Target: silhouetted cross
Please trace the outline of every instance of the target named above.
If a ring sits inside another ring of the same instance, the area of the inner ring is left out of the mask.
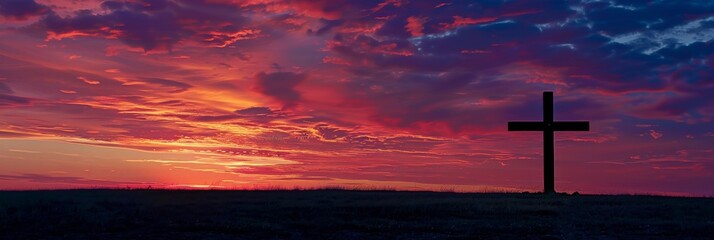
[[[585,121],[578,121],[556,122],[553,121],[553,92],[543,92],[543,122],[508,122],[508,131],[543,131],[544,135],[544,193],[555,193],[554,178],[554,131],[589,131],[589,122]]]

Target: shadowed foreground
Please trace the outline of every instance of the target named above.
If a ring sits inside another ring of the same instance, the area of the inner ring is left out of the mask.
[[[579,196],[528,194],[500,194],[327,190],[305,191],[181,191],[159,190],[64,190],[56,191],[0,192],[0,231],[3,239],[65,238],[102,239],[194,239],[198,238],[229,239],[425,239],[532,238],[562,239],[593,238],[607,239],[618,238],[672,238],[711,238],[714,234],[714,199],[641,196]]]

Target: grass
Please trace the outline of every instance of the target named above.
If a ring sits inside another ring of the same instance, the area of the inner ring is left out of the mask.
[[[552,239],[710,239],[714,234],[714,199],[644,196],[583,195],[576,196],[517,193],[459,193],[437,192],[357,191],[335,189],[319,190],[227,191],[149,190],[96,190],[17,191],[0,191],[0,238],[5,239],[279,239],[505,239],[513,238]]]

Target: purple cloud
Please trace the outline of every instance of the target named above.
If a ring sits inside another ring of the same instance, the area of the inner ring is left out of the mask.
[[[39,4],[33,0],[4,0],[0,2],[0,16],[4,16],[6,18],[20,20],[24,20],[29,17],[41,15],[47,12],[49,10],[46,6]]]
[[[127,45],[133,47],[141,48],[146,51],[155,50],[164,50],[171,51],[174,45],[185,39],[208,44],[212,46],[227,46],[238,40],[256,38],[259,31],[243,28],[247,19],[241,15],[238,8],[232,5],[185,0],[172,1],[164,0],[142,0],[140,1],[104,1],[101,6],[107,12],[93,12],[89,10],[80,10],[73,15],[62,17],[53,12],[46,15],[38,22],[35,28],[47,31],[49,39],[59,39],[86,36],[90,36],[111,39],[118,39]]]
[[[308,76],[304,73],[282,72],[277,72],[269,73],[261,72],[255,75],[255,84],[254,89],[258,92],[271,97],[283,104],[283,108],[292,108],[296,107],[302,95],[294,88],[300,83],[304,81]]]

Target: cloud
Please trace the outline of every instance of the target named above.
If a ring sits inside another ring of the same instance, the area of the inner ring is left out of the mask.
[[[280,102],[283,106],[283,108],[293,108],[297,106],[301,98],[301,94],[294,88],[308,77],[306,73],[282,72],[274,72],[270,73],[260,72],[254,76],[255,81],[254,90],[267,96],[269,96]]]
[[[34,135],[28,134],[15,132],[5,131],[0,131],[0,138],[17,138],[30,137]]]
[[[638,2],[618,1],[611,2],[593,2],[584,4],[583,8],[587,17],[595,31],[602,31],[611,35],[634,32],[644,29],[660,30],[670,28],[701,17],[710,15],[714,13],[714,4],[708,1],[658,1],[654,2],[642,1]],[[688,14],[664,14],[673,12],[682,13]],[[633,19],[637,19],[637,21],[630,21]]]
[[[118,39],[128,46],[140,48],[146,51],[155,50],[171,51],[174,46],[183,40],[187,40],[212,46],[228,46],[240,40],[259,37],[260,30],[243,28],[248,19],[241,15],[239,9],[232,5],[189,0],[141,0],[139,1],[105,1],[100,6],[106,11],[96,12],[88,10],[80,10],[69,16],[62,17],[52,12],[43,17],[34,28],[47,31],[47,39],[61,40],[65,38],[94,37],[109,39]]]
[[[321,137],[326,140],[333,140],[342,138],[346,137],[350,135],[350,131],[341,129],[339,128],[332,127],[326,124],[318,124],[315,128],[320,136]]]
[[[0,94],[0,106],[10,106],[28,104],[30,103],[32,99],[28,98],[11,95],[5,94]]]
[[[525,79],[526,84],[543,83],[543,90],[554,88],[588,92],[594,96],[574,104],[587,103],[604,111],[604,101],[598,102],[593,101],[597,95],[593,90],[619,95],[637,92],[671,92],[667,100],[652,96],[645,112],[639,108],[623,110],[623,114],[641,117],[656,117],[675,118],[687,113],[698,121],[708,121],[711,117],[707,108],[710,98],[703,92],[712,90],[704,82],[711,78],[711,46],[714,37],[710,21],[713,5],[702,1],[635,3],[580,3],[560,1],[545,2],[531,1],[513,1],[509,2],[469,3],[456,3],[434,10],[430,8],[428,14],[418,14],[423,9],[412,4],[403,4],[404,9],[380,23],[374,23],[374,19],[344,18],[345,22],[334,30],[335,35],[327,45],[333,55],[322,59],[327,63],[336,63],[335,67],[343,66],[349,69],[355,82],[362,81],[364,73],[377,68],[382,71],[382,75],[404,71],[412,73],[434,74],[446,72],[478,72],[482,79],[503,75],[493,84],[521,89],[514,83],[502,81],[504,72],[528,65],[539,66],[552,72],[532,71],[527,75],[545,77]],[[348,94],[369,92],[369,88],[385,88],[389,81],[375,80],[380,84],[355,84],[348,87]],[[380,26],[375,32],[347,32],[347,26],[355,26],[355,22]],[[396,99],[410,97],[399,95],[410,91],[391,90],[390,95]],[[599,11],[624,12],[613,20],[606,14],[600,15]],[[485,93],[474,87],[461,91],[476,96]],[[684,12],[694,14],[685,19],[683,14],[665,14],[672,17],[659,18],[665,12]],[[637,41],[623,42],[620,37],[636,36]],[[631,28],[613,21],[638,25]],[[413,85],[418,86],[422,83],[415,79]],[[445,115],[449,115],[447,109],[440,109]],[[603,115],[593,112],[589,117]],[[594,23],[600,31],[589,26]],[[418,16],[429,16],[426,21]],[[514,91],[504,88],[507,94]],[[469,11],[476,8],[483,11]]]
[[[291,11],[304,16],[315,18],[321,18],[331,20],[346,18],[355,18],[360,17],[362,13],[369,11],[378,5],[381,1],[372,0],[362,1],[338,0],[286,0],[282,1],[257,1],[258,3],[254,6],[259,6],[270,11],[284,12]]]
[[[234,112],[240,115],[252,116],[261,115],[271,115],[275,113],[274,111],[267,107],[252,107],[248,108],[237,110]]]
[[[663,137],[663,134],[657,131],[653,130],[649,130],[649,136],[656,140],[659,139]]]
[[[10,94],[14,93],[11,88],[4,83],[0,82],[0,94]]]
[[[44,17],[39,24],[48,31],[48,39],[55,39],[60,40],[64,38],[69,38],[87,36],[118,39],[130,46],[142,48],[146,51],[155,49],[162,50],[168,50],[181,39],[184,34],[181,29],[175,21],[175,16],[171,13],[156,13],[138,12],[127,10],[121,10],[113,11],[105,15],[99,14],[95,14],[87,10],[79,11],[75,16],[65,17],[61,17],[54,13]]]
[[[192,86],[192,85],[186,83],[173,80],[158,78],[143,78],[140,80],[146,83],[153,84],[161,86],[173,88],[175,90],[171,90],[170,93],[176,93],[183,92],[193,87]]]
[[[4,16],[6,18],[18,20],[24,20],[30,17],[42,15],[48,11],[47,7],[32,0],[4,0],[0,2],[0,16]]]
[[[316,31],[315,32],[316,35],[322,35],[339,26],[343,24],[345,22],[341,20],[332,20],[320,19],[320,22],[323,23],[323,26]],[[308,30],[311,31],[313,30]]]
[[[81,185],[104,186],[114,186],[128,184],[142,184],[138,182],[124,181],[101,180],[97,179],[90,179],[79,177],[65,176],[54,176],[41,174],[27,173],[17,175],[0,175],[0,179],[7,180],[23,180],[32,182],[45,183],[55,183],[74,184]]]

